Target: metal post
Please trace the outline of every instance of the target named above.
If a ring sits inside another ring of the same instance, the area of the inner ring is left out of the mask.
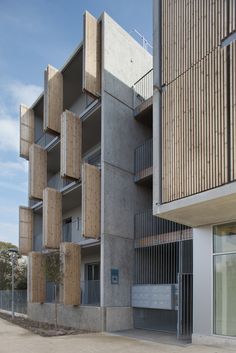
[[[14,319],[14,265],[15,255],[16,254],[12,253],[12,319]]]

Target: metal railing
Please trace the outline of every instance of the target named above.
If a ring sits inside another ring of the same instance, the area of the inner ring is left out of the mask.
[[[95,305],[99,306],[100,304],[100,280],[87,280],[81,282],[81,303],[84,305]]]
[[[56,136],[47,132],[46,132],[44,133],[43,133],[41,137],[36,140],[35,143],[39,145],[44,148],[52,141],[54,140]]]
[[[139,105],[148,99],[153,96],[153,69],[152,69],[149,71],[142,77],[133,85],[133,107],[134,109]]]
[[[27,290],[15,290],[14,293],[14,311],[17,313],[27,314]],[[0,290],[0,309],[5,310],[11,312],[12,308],[12,294],[11,290]]]
[[[68,185],[72,182],[72,180],[68,178],[62,178],[59,172],[55,174],[50,178],[49,178],[48,182],[48,186],[54,188],[58,190],[60,190],[64,187]]]
[[[73,219],[72,222],[62,224],[62,238],[63,242],[69,242],[78,243],[86,239],[82,236],[81,227],[82,227],[81,220],[78,216],[77,219]]]
[[[89,153],[88,154],[84,156],[84,162],[88,163],[89,164],[93,165],[99,168],[101,168],[101,149],[98,149],[97,151]]]
[[[142,179],[152,175],[153,171],[153,141],[154,140],[150,139],[135,149],[134,158],[134,181],[136,182]]]
[[[148,209],[135,215],[134,218],[134,231],[135,247],[141,247],[154,246],[163,243],[173,242],[177,241],[186,240],[192,239],[192,228],[187,226],[170,221],[152,215],[152,209]]]

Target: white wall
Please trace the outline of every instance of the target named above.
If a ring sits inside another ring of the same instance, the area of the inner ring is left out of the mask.
[[[213,294],[212,287],[213,279],[212,256],[212,226],[204,226],[204,227],[193,228],[193,334],[200,335],[212,335],[212,318]]]

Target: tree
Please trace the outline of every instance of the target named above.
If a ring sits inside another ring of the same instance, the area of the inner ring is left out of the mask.
[[[58,316],[57,312],[59,299],[59,292],[60,284],[61,286],[63,280],[63,276],[61,258],[60,252],[57,250],[51,252],[46,254],[45,264],[45,268],[46,280],[50,282],[54,283],[54,294],[55,314],[55,329],[57,329],[58,325]]]
[[[12,248],[16,249],[18,250],[17,246],[7,242],[0,242],[0,290],[9,290],[11,289],[12,277],[12,260],[11,253],[7,251]],[[19,253],[16,254],[15,265],[15,289],[26,289],[27,287],[27,266],[25,261]]]

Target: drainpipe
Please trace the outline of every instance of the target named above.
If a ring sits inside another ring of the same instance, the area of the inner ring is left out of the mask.
[[[161,95],[162,91],[161,82],[161,24],[161,4],[162,0],[153,0],[153,22],[154,44],[153,56],[154,60],[153,64],[154,68],[153,87],[153,95],[154,99],[153,104],[153,131],[155,135],[153,141],[157,142],[153,147],[153,155],[155,162],[155,181],[156,185],[154,195],[154,213],[157,213],[157,208],[162,202],[162,130],[161,107]]]

